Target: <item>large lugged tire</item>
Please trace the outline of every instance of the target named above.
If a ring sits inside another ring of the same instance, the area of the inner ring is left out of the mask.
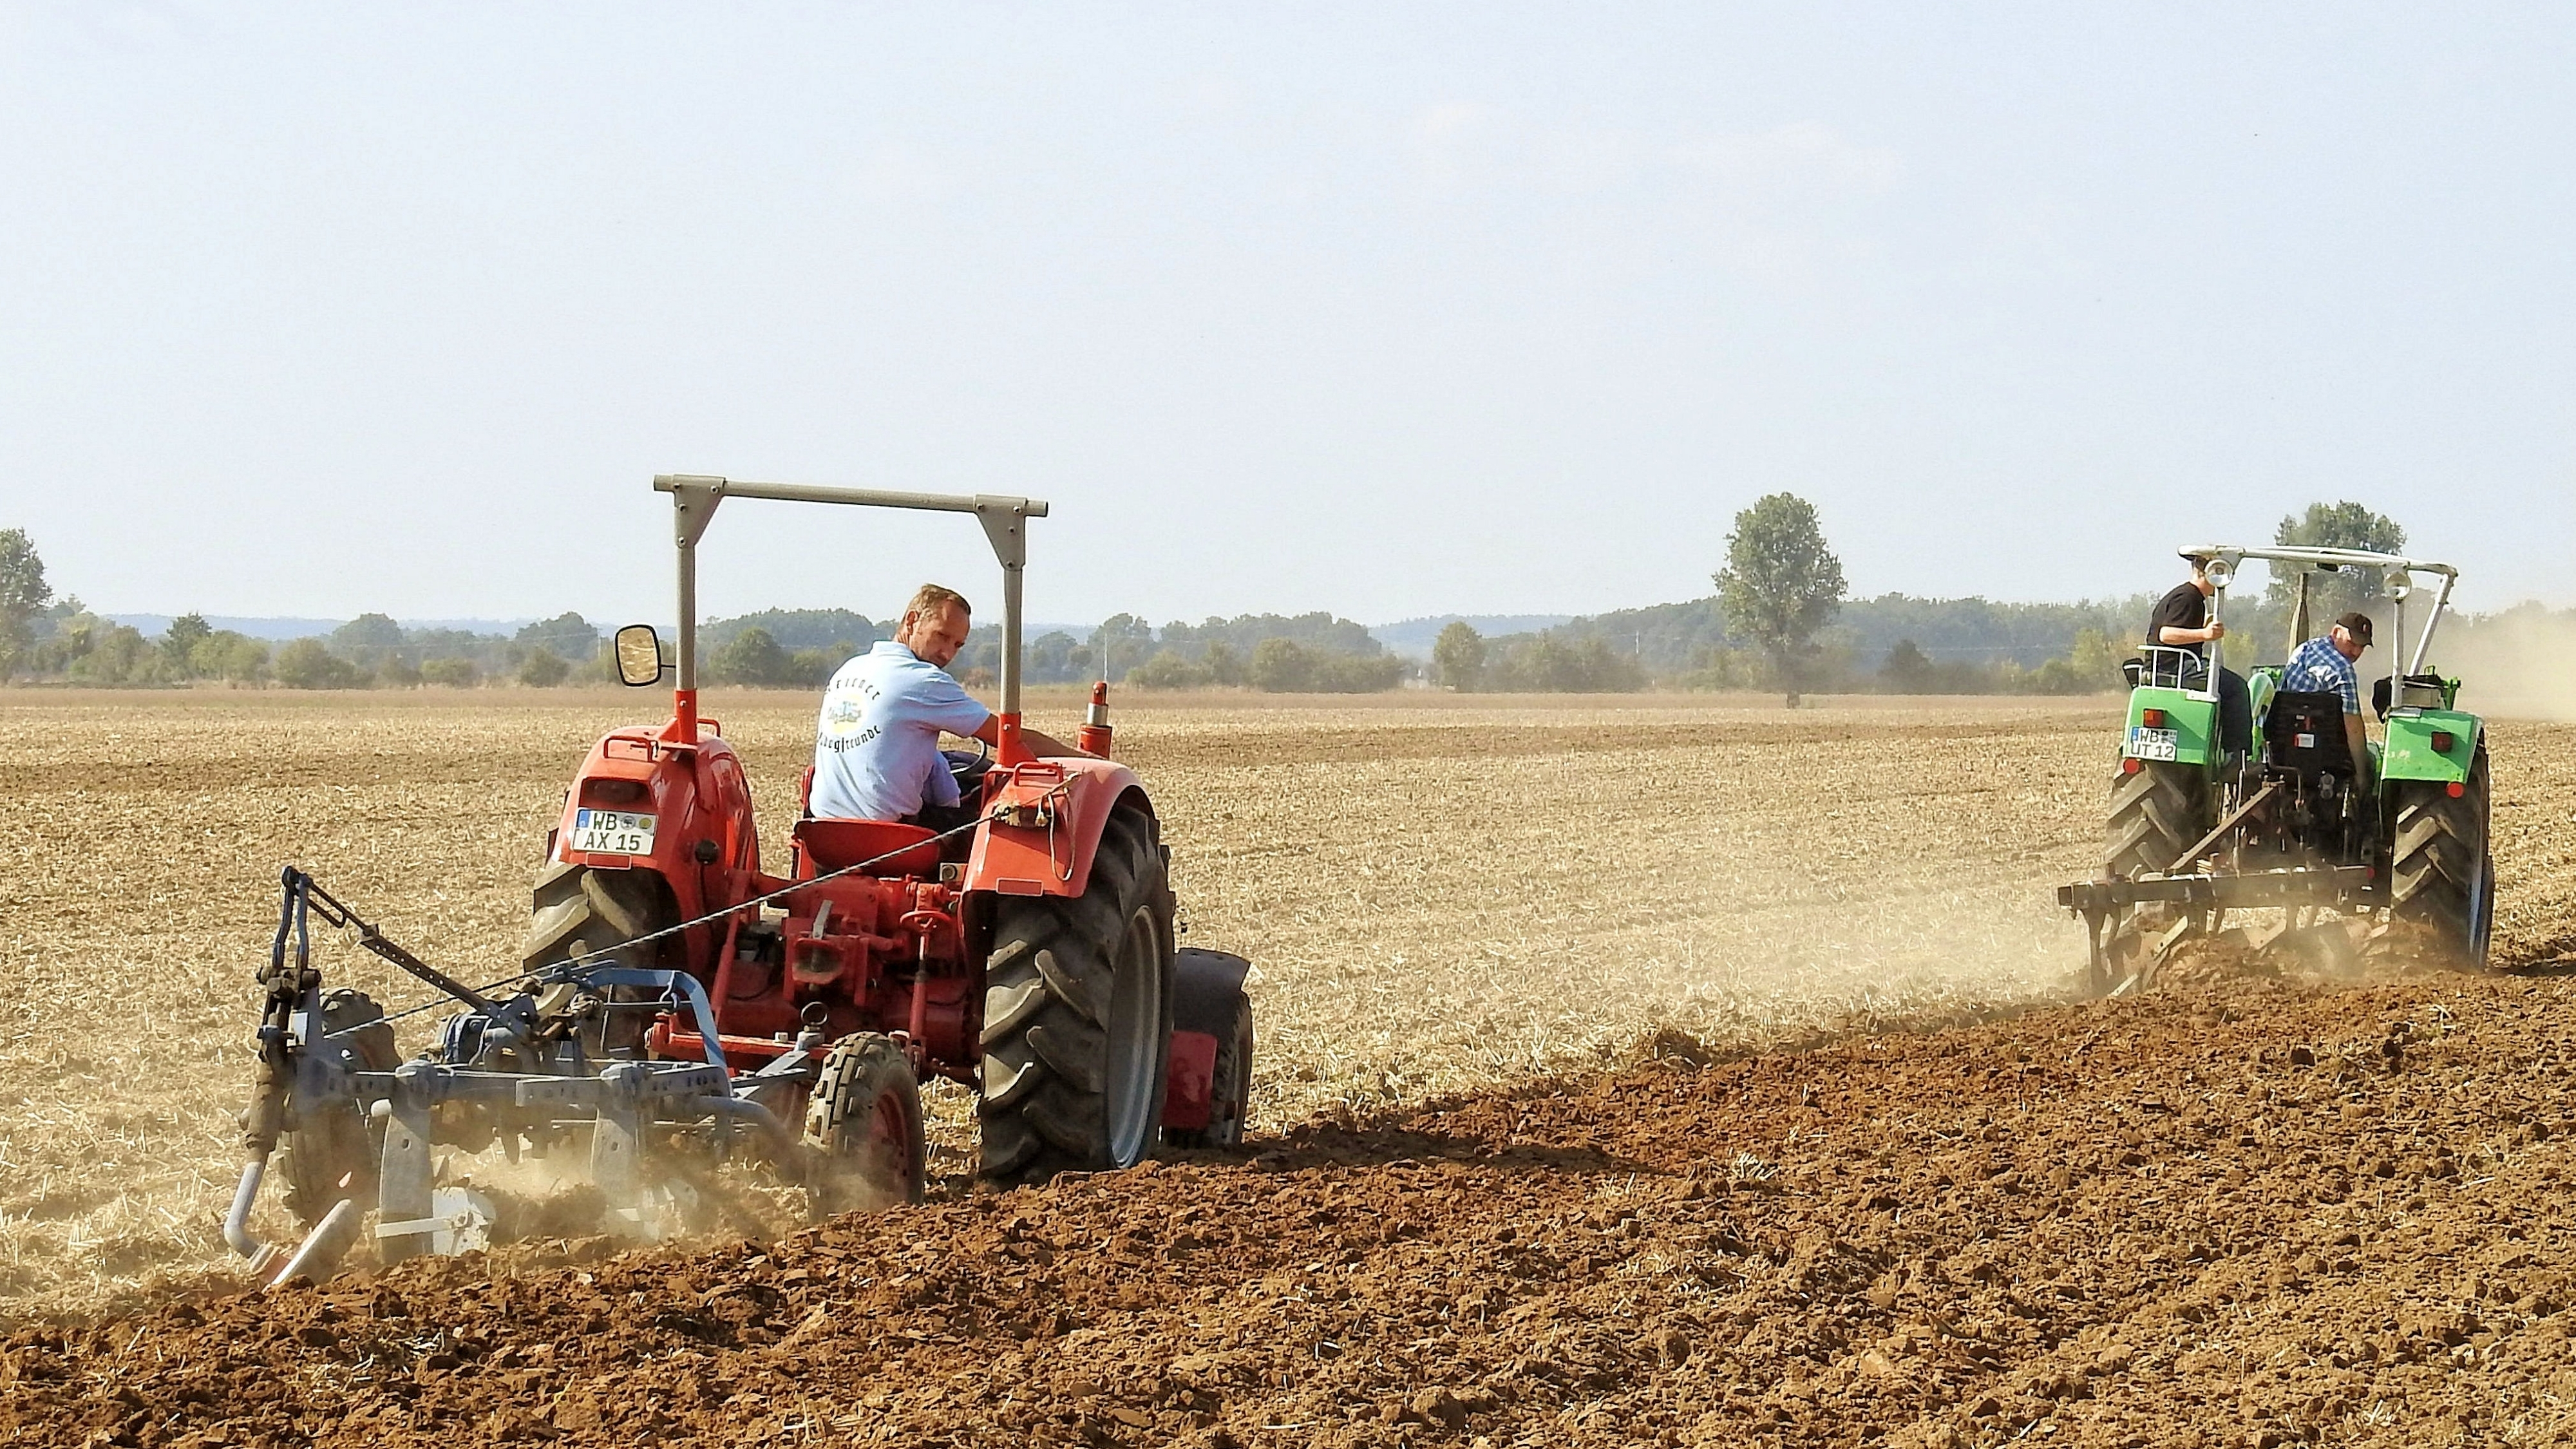
[[[814,1155],[807,1178],[808,1203],[816,1220],[847,1212],[871,1211],[924,1201],[926,1181],[924,1126],[916,1077],[902,1049],[889,1037],[872,1033],[849,1036],[835,1043],[826,1056],[807,1108],[804,1142]]]
[[[1003,898],[987,965],[981,1085],[979,1176],[998,1185],[1043,1181],[1060,1172],[1107,1170],[1133,1165],[1157,1144],[1162,1109],[1171,1016],[1173,951],[1172,906],[1164,861],[1151,816],[1123,810],[1114,814],[1100,841],[1086,891],[1081,897]]]
[[[375,1205],[380,1167],[381,1135],[371,1127],[355,1098],[331,1106],[299,1108],[295,1127],[281,1138],[275,1170],[289,1212],[305,1229],[312,1229],[342,1196],[353,1198],[361,1212]],[[321,1003],[325,1039],[315,1050],[335,1056],[346,1070],[390,1072],[400,1065],[391,1029],[379,1004],[363,992],[342,988],[324,993]]]
[[[2214,823],[2210,785],[2198,766],[2146,760],[2134,774],[2123,771],[2114,775],[2107,810],[2104,871],[2108,879],[2129,880],[2171,869],[2177,856],[2199,840]]]
[[[2390,942],[2400,942],[2411,933],[2418,945],[2440,951],[2446,962],[2480,970],[2485,966],[2493,918],[2493,865],[2488,834],[2490,803],[2488,755],[2482,743],[2476,752],[2461,795],[2453,798],[2445,785],[2411,781],[2394,783],[2391,869]]]
[[[523,966],[530,971],[611,949],[679,923],[678,908],[667,883],[657,872],[645,869],[597,870],[550,859],[534,882],[531,927],[522,952]],[[602,1031],[585,1037],[584,1047],[595,1055],[638,1045],[648,1025],[642,1012],[612,1012]],[[677,935],[662,938],[625,955],[624,963],[632,967],[668,969],[677,965],[684,953]],[[618,999],[650,995],[638,988],[618,988]]]
[[[2128,880],[2169,871],[2180,854],[2203,837],[2214,820],[2214,803],[2208,780],[2199,767],[2174,762],[2142,761],[2134,774],[2124,768],[2113,776],[2107,808],[2103,875],[2107,879]],[[2089,985],[2095,992],[2109,992],[2151,968],[2151,939],[2170,924],[2170,907],[2143,905],[2125,908],[2106,924],[2102,951]]]

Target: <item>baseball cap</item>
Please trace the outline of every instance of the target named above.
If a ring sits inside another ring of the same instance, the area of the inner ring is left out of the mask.
[[[2368,615],[2356,611],[2343,613],[2334,622],[2339,626],[2346,628],[2357,641],[2368,647],[2372,642],[2372,621]]]

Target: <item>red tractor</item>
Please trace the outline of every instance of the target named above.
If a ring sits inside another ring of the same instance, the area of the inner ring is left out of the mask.
[[[1163,1140],[1227,1145],[1241,1134],[1253,1032],[1241,958],[1176,947],[1167,850],[1151,798],[1132,770],[1108,758],[1033,758],[1021,740],[1022,577],[1027,519],[1047,515],[1042,501],[772,485],[667,475],[653,483],[676,501],[679,591],[675,708],[669,723],[610,732],[585,759],[549,841],[524,962],[533,971],[585,956],[684,971],[705,985],[726,1060],[753,1069],[796,1052],[799,1035],[818,1031],[828,1045],[802,1114],[807,1145],[837,1156],[857,1149],[872,1163],[869,1174],[917,1201],[924,1185],[918,1075],[942,1075],[979,1091],[980,1177],[999,1184],[1133,1165]],[[1004,610],[997,747],[959,772],[967,799],[983,805],[975,824],[947,834],[887,821],[797,819],[784,877],[765,873],[749,784],[733,750],[697,708],[694,548],[727,496],[967,512],[981,523],[1002,565]],[[704,1041],[680,1013],[608,1007],[601,1045],[658,1059],[703,1059]],[[650,686],[664,674],[659,639],[641,624],[618,631],[617,659],[625,683]],[[1096,686],[1082,748],[1107,754],[1105,686]]]
[[[1227,1146],[1242,1134],[1254,1033],[1240,956],[1177,948],[1168,859],[1153,801],[1133,772],[1110,759],[1105,684],[1095,685],[1078,757],[1034,758],[1020,730],[1021,590],[1027,520],[1047,514],[1039,500],[816,488],[667,475],[653,483],[676,502],[679,594],[675,711],[666,724],[614,729],[588,753],[547,844],[521,976],[507,993],[463,984],[400,948],[292,866],[268,971],[243,1175],[225,1236],[265,1270],[281,1253],[251,1235],[249,1216],[276,1149],[288,1208],[311,1232],[281,1273],[332,1255],[354,1219],[371,1210],[385,1259],[470,1248],[492,1223],[491,1203],[466,1187],[436,1185],[433,1150],[586,1151],[615,1232],[658,1233],[655,1159],[695,1151],[721,1159],[745,1130],[821,1212],[921,1198],[926,1183],[919,1079],[943,1075],[978,1092],[981,1179],[1000,1186],[1135,1164],[1158,1145]],[[986,756],[953,760],[973,820],[946,832],[892,821],[798,818],[783,875],[765,870],[748,778],[717,722],[698,713],[694,548],[727,496],[962,512],[979,519],[1002,565],[1004,600],[997,743]],[[428,1053],[400,1062],[382,1009],[359,992],[324,989],[307,944],[314,914],[463,1005]],[[653,685],[667,673],[661,643],[649,625],[618,630],[617,669],[627,685]]]

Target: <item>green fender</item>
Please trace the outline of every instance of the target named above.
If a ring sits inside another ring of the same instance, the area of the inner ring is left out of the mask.
[[[2385,722],[2386,739],[2379,760],[2382,781],[2426,781],[2445,784],[2466,782],[2477,747],[2482,740],[2483,726],[2480,717],[2456,710],[2427,708],[2394,710]]]
[[[2152,759],[2169,759],[2182,764],[2207,765],[2216,755],[2215,737],[2216,701],[2173,688],[2149,685],[2132,690],[2123,737],[2122,756]],[[2165,741],[2151,731],[2171,731],[2172,754],[2163,753]],[[2149,711],[2161,711],[2162,725],[2148,724]]]

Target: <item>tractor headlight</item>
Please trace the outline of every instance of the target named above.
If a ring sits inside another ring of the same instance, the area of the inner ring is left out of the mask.
[[[2391,569],[2384,577],[2384,593],[2393,600],[2402,601],[2412,592],[2411,576],[2401,569]]]

